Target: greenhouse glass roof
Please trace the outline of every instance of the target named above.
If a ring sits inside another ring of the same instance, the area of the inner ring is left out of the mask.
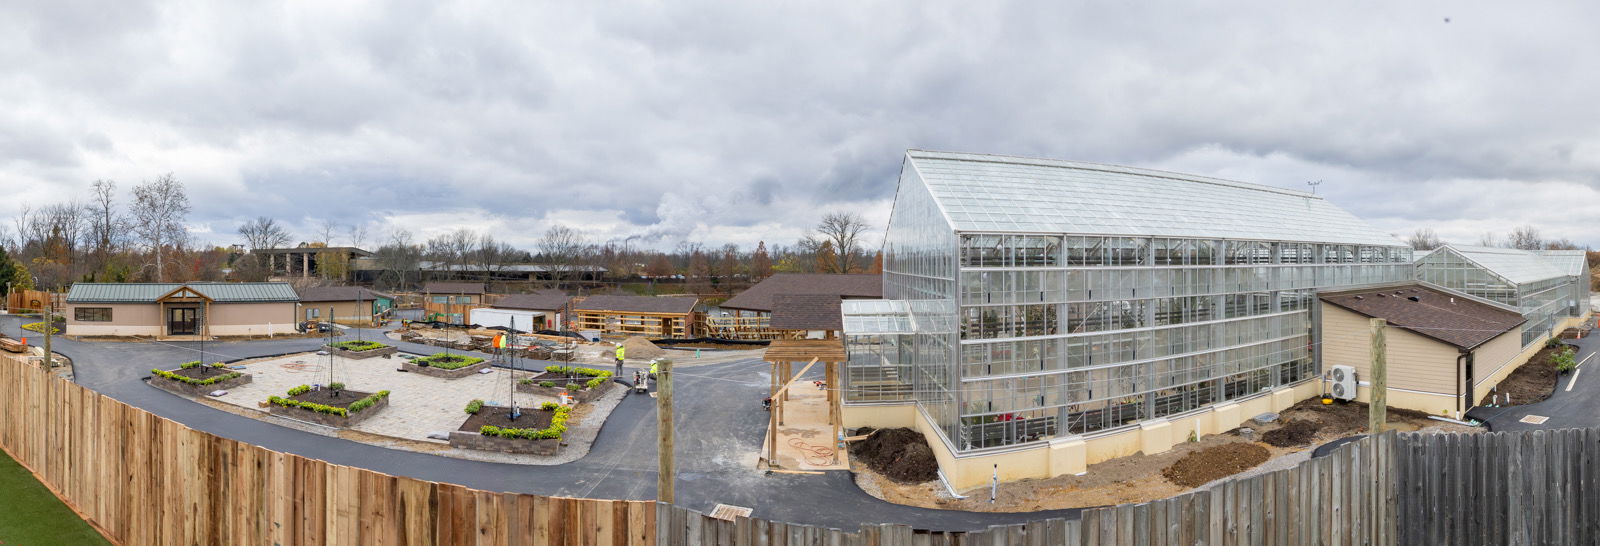
[[[1536,252],[1546,260],[1569,276],[1583,276],[1587,274],[1588,267],[1586,250],[1541,250]]]
[[[1533,252],[1517,249],[1450,244],[1435,250],[1435,252],[1451,249],[1494,274],[1516,284],[1522,284],[1571,275],[1545,257]]]
[[[1400,241],[1318,196],[1279,188],[1152,170],[1076,162],[989,155],[912,150],[907,153],[909,164],[923,180],[956,231],[1050,233],[1219,238],[1402,246]]]

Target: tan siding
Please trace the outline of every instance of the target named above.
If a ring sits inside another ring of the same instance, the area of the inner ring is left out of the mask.
[[[1458,350],[1452,346],[1399,328],[1387,328],[1386,332],[1388,376],[1388,385],[1393,388],[1454,395],[1456,391]],[[1365,381],[1370,369],[1370,318],[1332,305],[1322,304],[1324,368],[1336,365],[1351,365],[1357,369],[1358,377]]]
[[[211,304],[208,322],[209,334],[215,336],[266,335],[270,325],[272,333],[288,333],[293,331],[296,305],[292,303],[235,303],[231,304]]]
[[[152,304],[68,304],[65,312],[66,320],[66,335],[93,336],[149,336],[160,335],[160,317],[159,306]],[[112,320],[108,322],[77,322],[75,309],[79,307],[92,308],[110,308],[112,312]]]

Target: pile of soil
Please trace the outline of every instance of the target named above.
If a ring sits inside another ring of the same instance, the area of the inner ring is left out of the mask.
[[[904,484],[922,483],[937,479],[938,463],[925,438],[919,433],[907,428],[899,428],[875,430],[868,428],[856,430],[856,435],[871,434],[868,438],[853,443],[850,448],[851,457],[893,481]]]
[[[644,337],[640,336],[635,336],[626,339],[623,343],[625,350],[625,357],[630,360],[647,360],[659,358],[666,356],[666,352]]]
[[[1552,395],[1559,381],[1559,372],[1555,369],[1553,359],[1556,354],[1568,348],[1564,344],[1553,347],[1548,347],[1539,351],[1525,364],[1515,370],[1499,383],[1495,391],[1485,395],[1478,405],[1488,405],[1495,402],[1495,395],[1499,394],[1500,405],[1507,406],[1530,404],[1545,400]],[[1506,403],[1506,395],[1510,395],[1511,403]]]
[[[1289,447],[1309,445],[1321,428],[1320,422],[1304,419],[1286,421],[1280,428],[1268,431],[1262,434],[1261,439],[1264,443],[1277,447]]]
[[[553,419],[553,412],[523,407],[518,418],[513,421],[510,417],[510,407],[484,405],[477,414],[472,414],[458,430],[470,432],[478,432],[482,426],[489,425],[505,428],[518,428],[542,430],[549,427]]]
[[[314,403],[343,408],[373,394],[369,392],[356,391],[347,389],[339,391],[336,398],[332,389],[324,388],[320,390],[312,390],[302,394],[289,397],[294,400]]]
[[[1236,442],[1221,445],[1193,452],[1164,469],[1161,474],[1174,484],[1185,487],[1196,487],[1214,480],[1239,473],[1261,464],[1270,458],[1270,452],[1265,448],[1251,443]]]

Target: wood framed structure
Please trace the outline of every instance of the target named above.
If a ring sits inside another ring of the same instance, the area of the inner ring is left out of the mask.
[[[827,420],[832,432],[828,440],[830,445],[840,437],[842,422],[842,392],[839,387],[839,366],[848,359],[842,340],[836,338],[819,340],[773,340],[762,358],[771,366],[770,410],[766,460],[769,468],[778,468],[777,455],[779,428],[785,424],[785,401],[789,400],[791,386],[814,365],[820,362],[824,365],[824,385],[826,394]],[[792,365],[797,362],[807,362],[798,372],[794,372]],[[833,462],[838,463],[838,448],[833,450]]]
[[[488,302],[493,299],[493,295],[488,293],[483,283],[459,282],[429,282],[424,285],[422,303],[425,320],[435,320],[452,324],[466,324],[472,310],[488,306]]]
[[[582,298],[572,305],[573,318],[568,327],[581,331],[598,331],[602,337],[620,337],[643,336],[649,338],[683,338],[694,337],[698,333],[695,328],[701,314],[696,311],[700,300],[692,297],[660,297],[607,295]]]

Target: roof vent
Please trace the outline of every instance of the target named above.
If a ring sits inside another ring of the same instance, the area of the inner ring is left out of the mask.
[[[1455,304],[1455,298],[1453,297],[1450,298],[1450,303],[1453,304]]]
[[[1363,300],[1364,298],[1363,296],[1359,295],[1355,295],[1353,298],[1353,299],[1358,300]]]
[[[1387,294],[1379,293],[1376,295],[1381,298],[1386,297],[1388,297]]]
[[[1414,302],[1420,302],[1420,298],[1416,296],[1411,296],[1407,298],[1407,299]]]

